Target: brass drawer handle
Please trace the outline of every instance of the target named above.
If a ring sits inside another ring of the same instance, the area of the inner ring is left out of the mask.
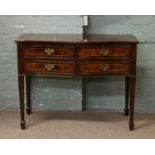
[[[56,67],[52,64],[45,64],[45,70],[46,68],[49,72],[50,71]]]
[[[110,50],[104,49],[103,49],[98,52],[104,56],[108,55],[109,51]]]
[[[104,65],[100,65],[99,68],[103,71],[107,71],[109,69],[109,65],[108,65],[102,64]]]
[[[49,56],[53,54],[54,53],[54,49],[47,48],[47,50],[46,48],[44,52]]]

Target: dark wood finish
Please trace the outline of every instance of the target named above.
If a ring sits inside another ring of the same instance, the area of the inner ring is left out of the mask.
[[[79,53],[79,57],[82,58],[104,58],[108,57],[108,58],[112,57],[112,58],[116,57],[118,60],[118,57],[122,58],[129,57],[129,49],[127,48],[115,47],[117,48],[113,47],[114,48],[108,47],[100,47],[98,48],[84,48],[80,49]]]
[[[21,120],[20,125],[22,129],[25,129],[25,123],[24,108],[24,80],[23,65],[23,55],[22,48],[22,44],[19,44],[17,45],[18,51],[17,57],[18,61],[18,82],[19,92],[19,96],[20,108]]]
[[[124,111],[126,116],[128,116],[129,112],[129,106],[128,108],[129,98],[129,77],[125,77],[125,107]]]
[[[134,126],[134,120],[133,122],[134,115],[134,111],[135,97],[135,89],[136,77],[130,77],[129,79],[130,87],[130,91],[129,89],[130,93],[130,117],[129,126],[130,130],[133,130]]]
[[[67,48],[59,47],[61,48],[57,47],[53,46],[54,47],[50,46],[48,47],[43,47],[25,48],[25,58],[34,58],[32,59],[37,58],[73,58],[73,49],[71,48]]]
[[[31,114],[31,77],[30,76],[26,76],[26,95],[27,107],[26,108],[27,114]]]
[[[36,73],[45,74],[43,73],[50,74],[64,74],[62,73],[67,74],[67,73],[70,74],[68,73],[72,74],[74,71],[74,64],[72,63],[67,62],[66,64],[66,62],[54,61],[46,61],[40,62],[26,61],[24,65],[25,73],[30,73],[34,74]]]
[[[50,43],[54,43],[58,44],[62,43],[62,44],[66,43],[75,44],[82,44],[80,43],[87,44],[92,44],[101,43],[102,46],[103,44],[104,43],[113,44],[113,43],[117,45],[120,44],[126,44],[127,46],[132,44],[134,45],[138,43],[138,40],[132,35],[112,35],[106,34],[108,35],[92,34],[94,35],[88,34],[83,35],[79,34],[23,34],[18,38],[17,37],[16,42],[23,42],[27,44],[33,44],[37,42],[38,43],[42,42],[43,44],[44,45]]]
[[[106,74],[113,74],[117,75],[116,74],[120,75],[123,74],[121,75],[127,74],[128,76],[130,69],[128,63],[120,63],[116,61],[115,63],[112,63],[108,61],[104,62],[106,61],[92,61],[94,62],[88,61],[90,62],[86,62],[80,63],[80,74],[103,74],[101,75]]]
[[[82,111],[86,110],[85,109],[85,105],[84,107],[85,103],[85,99],[86,100],[85,96],[86,90],[86,85],[84,84],[86,84],[85,80],[87,79],[83,78],[82,81]]]
[[[130,130],[133,130],[134,124],[133,118],[134,118],[135,87],[136,79],[136,56],[138,40],[132,35],[87,35],[65,34],[22,34],[16,41],[18,49],[18,72],[19,94],[20,103],[21,119],[21,128],[24,129],[25,128],[24,105],[24,77],[26,77],[26,87],[27,109],[27,113],[30,114],[31,112],[31,102],[30,97],[31,93],[30,88],[31,90],[30,80],[31,76],[40,76],[63,77],[79,77],[83,79],[83,96],[85,91],[84,81],[86,77],[94,77],[108,75],[118,75],[125,76],[125,115],[128,115],[128,109],[129,97],[130,99],[130,113],[129,126]],[[84,103],[84,96],[83,101]],[[84,111],[84,105],[83,108]]]

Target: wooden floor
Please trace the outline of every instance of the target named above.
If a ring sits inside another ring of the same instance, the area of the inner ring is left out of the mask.
[[[20,121],[19,112],[12,112],[0,111],[0,138],[20,138],[24,139],[31,138],[36,138],[40,139],[49,138],[88,138],[98,139],[103,138],[131,138],[155,138],[155,114],[135,114],[135,131],[128,131],[128,118],[122,114],[97,112],[35,112],[31,115],[26,117],[27,125],[27,129],[23,130],[20,129],[19,122]]]

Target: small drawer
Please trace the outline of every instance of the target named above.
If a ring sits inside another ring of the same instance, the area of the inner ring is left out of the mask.
[[[118,57],[122,58],[129,57],[129,48],[115,47],[104,47],[100,48],[81,48],[79,52],[79,57],[82,58],[99,58],[114,57]]]
[[[64,62],[66,63],[60,62],[53,62],[49,61],[51,62],[26,62],[24,68],[25,68],[25,72],[28,73],[41,73],[54,74],[52,73],[56,74],[60,74],[63,73],[61,74],[73,73],[74,71],[74,64],[72,63],[68,63]]]
[[[117,62],[113,63],[107,62],[82,62],[84,63],[80,63],[80,73],[83,74],[128,74],[130,69],[129,70],[130,66],[128,63],[123,63]]]
[[[25,58],[73,58],[73,54],[74,52],[73,48],[69,48],[68,46],[68,48],[58,47],[51,47],[43,48],[45,47],[41,48],[42,47],[36,48],[38,47],[33,48],[27,47],[29,48],[25,48],[25,55],[24,53]]]

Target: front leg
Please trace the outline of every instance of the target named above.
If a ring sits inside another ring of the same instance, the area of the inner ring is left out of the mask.
[[[129,77],[125,77],[125,107],[124,112],[127,117],[129,113],[129,106],[128,108],[129,98]]]
[[[26,108],[27,114],[31,114],[31,77],[30,76],[26,76],[26,95],[27,107]]]
[[[25,129],[25,123],[24,108],[24,76],[23,75],[19,75],[18,77],[18,81],[19,93],[20,109],[21,116],[21,120],[20,124],[22,129]]]
[[[130,130],[133,130],[134,126],[134,119],[133,121],[134,117],[134,111],[135,97],[135,89],[136,81],[136,77],[131,77],[129,78],[130,84],[130,115],[129,126]]]

